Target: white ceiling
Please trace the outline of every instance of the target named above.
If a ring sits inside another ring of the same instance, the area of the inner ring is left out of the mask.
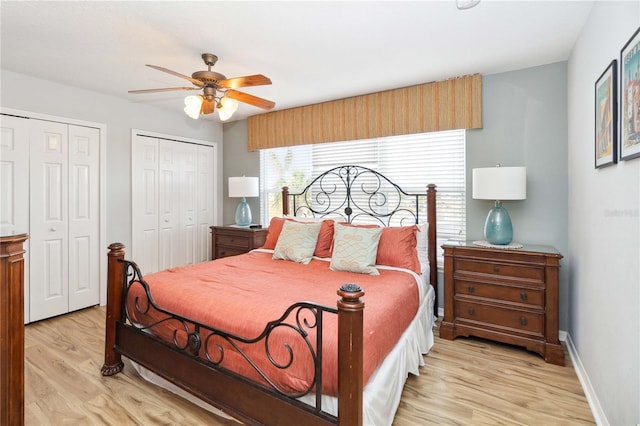
[[[182,113],[184,95],[198,92],[171,92],[131,95],[128,90],[191,85],[186,80],[149,68],[145,64],[158,65],[187,75],[206,68],[199,55],[205,52],[215,53],[220,59],[213,69],[229,78],[260,73],[271,78],[273,85],[240,89],[248,93],[275,101],[276,110],[476,73],[490,74],[566,60],[593,5],[593,1],[505,1],[485,0],[470,10],[457,10],[455,0],[410,2],[338,1],[303,2],[179,1],[93,2],[1,1],[1,68]],[[240,119],[263,111],[254,107],[242,105],[231,120]],[[217,113],[206,117],[217,120]]]

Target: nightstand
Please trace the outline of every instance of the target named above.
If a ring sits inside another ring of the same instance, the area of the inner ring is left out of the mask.
[[[211,226],[212,240],[212,258],[214,259],[246,253],[256,248],[263,246],[268,232],[268,228],[252,228],[229,226]]]
[[[527,245],[520,249],[511,250],[479,247],[470,242],[448,242],[443,245],[444,253],[444,318],[440,327],[440,338],[451,340],[458,336],[474,336],[521,346],[538,353],[549,363],[564,365],[564,351],[558,339],[558,298],[560,253],[552,247]]]

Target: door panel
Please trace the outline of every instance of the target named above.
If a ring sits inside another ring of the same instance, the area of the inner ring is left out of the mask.
[[[158,206],[158,139],[134,135],[132,142],[132,255],[144,274],[159,271],[159,246],[158,225],[159,221]]]
[[[179,192],[180,202],[179,206],[180,210],[180,241],[184,255],[183,264],[193,264],[199,262],[199,254],[198,233],[196,228],[198,211],[197,204],[197,195],[199,191],[197,180],[198,154],[198,146],[191,144],[180,144],[180,177]]]
[[[67,125],[58,123],[34,120],[30,123],[30,207],[29,211],[30,225],[30,320],[35,321],[68,312],[68,284],[69,280],[68,267],[68,140]]]
[[[93,128],[69,125],[69,288],[69,310],[75,310],[99,304],[99,291],[100,287],[99,266],[99,152],[100,141],[98,129]]]
[[[210,226],[214,224],[214,212],[216,188],[214,187],[215,177],[215,154],[214,147],[210,146],[198,146],[198,177],[197,210],[199,251],[197,253],[198,257],[197,261],[200,262],[212,259],[211,247]]]
[[[159,144],[159,173],[160,177],[159,188],[159,202],[160,220],[159,225],[160,239],[159,244],[160,262],[159,266],[160,270],[182,265],[185,263],[184,251],[180,239],[180,168],[181,144],[174,141],[161,140]]]
[[[31,121],[26,118],[0,115],[0,235],[15,235],[29,232],[29,125]],[[29,273],[29,266],[30,238],[23,245],[25,251],[24,258],[24,308],[25,324],[29,321],[30,312],[29,295],[30,288]]]

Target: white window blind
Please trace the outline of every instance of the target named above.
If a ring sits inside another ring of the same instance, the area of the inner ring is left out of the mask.
[[[464,239],[466,235],[465,150],[465,130],[448,131],[351,141],[297,146],[261,150],[261,222],[267,225],[271,218],[282,214],[281,199],[281,186],[288,186],[291,192],[298,192],[324,171],[345,164],[352,164],[367,167],[380,172],[407,192],[413,193],[417,192],[424,193],[428,184],[437,184],[437,218],[438,256],[441,263],[440,247],[447,239]]]

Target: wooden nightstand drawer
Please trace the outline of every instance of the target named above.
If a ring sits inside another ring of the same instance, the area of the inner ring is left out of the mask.
[[[246,253],[248,251],[244,250],[236,249],[228,247],[219,246],[215,248],[215,252],[214,257],[215,259],[220,258],[231,256],[233,256]]]
[[[217,244],[220,246],[226,246],[235,247],[246,250],[249,249],[251,240],[250,240],[249,236],[229,235],[221,233],[217,235]]]
[[[457,320],[469,320],[516,331],[528,333],[540,338],[544,336],[544,314],[520,310],[516,310],[501,306],[488,305],[458,300],[456,302],[455,316]]]
[[[508,285],[487,283],[457,279],[455,282],[455,294],[476,298],[494,299],[506,302],[510,302],[540,308],[544,308],[544,291],[540,289],[521,287],[517,287]]]
[[[510,277],[535,281],[544,282],[544,268],[496,262],[492,263],[465,259],[456,259],[455,269],[457,273],[464,272],[468,272],[485,274],[498,275],[502,277]]]

